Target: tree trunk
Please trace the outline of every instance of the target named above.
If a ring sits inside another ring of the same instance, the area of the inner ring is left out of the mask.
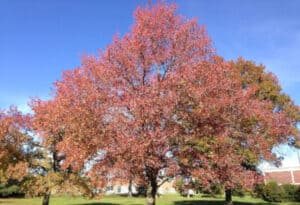
[[[233,205],[232,198],[232,190],[229,188],[225,190],[225,205]]]
[[[128,197],[132,197],[132,181],[130,178],[129,182],[128,191]]]
[[[147,188],[146,199],[146,205],[155,205],[156,203],[156,197],[155,199],[157,192],[158,186],[156,180],[152,180],[149,184]]]
[[[44,193],[43,198],[42,205],[49,205],[50,196],[50,192],[49,192],[45,194]]]

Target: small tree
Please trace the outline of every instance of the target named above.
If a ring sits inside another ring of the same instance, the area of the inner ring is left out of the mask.
[[[174,187],[176,191],[182,195],[184,194],[185,190],[184,184],[184,180],[180,177],[178,178],[176,178],[176,180],[174,184]]]
[[[21,181],[23,177],[27,175],[28,167],[27,160],[29,156],[28,153],[29,152],[32,140],[27,132],[29,117],[24,115],[14,107],[10,107],[10,109],[6,111],[0,111],[0,182],[4,183],[11,179]]]
[[[31,119],[31,129],[34,133],[39,134],[40,138],[35,141],[35,146],[32,150],[34,155],[29,162],[31,173],[27,178],[23,185],[23,189],[29,196],[42,196],[43,198],[42,205],[48,205],[52,191],[73,194],[71,193],[81,194],[89,196],[93,195],[91,186],[88,179],[83,177],[82,171],[84,168],[78,169],[75,173],[70,166],[65,169],[60,168],[66,155],[58,150],[57,145],[64,139],[64,130],[54,111],[56,106],[50,101],[45,103],[38,100],[33,100],[31,103],[34,113]],[[45,123],[52,119],[51,127]]]

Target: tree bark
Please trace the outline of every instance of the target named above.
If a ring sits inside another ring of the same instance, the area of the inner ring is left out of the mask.
[[[150,180],[148,187],[147,186],[146,201],[146,205],[155,205],[156,203],[156,197],[158,186],[156,180],[152,180],[151,182]]]
[[[44,193],[43,198],[42,205],[49,205],[50,197],[50,192],[49,192],[45,194]]]
[[[132,181],[130,178],[128,188],[128,197],[132,197]]]
[[[232,190],[229,188],[228,187],[225,191],[225,205],[233,205],[232,198]]]

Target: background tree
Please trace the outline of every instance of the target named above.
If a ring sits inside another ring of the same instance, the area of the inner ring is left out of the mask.
[[[28,129],[29,116],[24,115],[15,107],[11,107],[6,111],[0,111],[0,182],[6,182],[10,179],[14,179],[20,181],[28,172],[28,167],[27,160],[29,156],[28,153],[31,143],[31,139],[27,133]]]
[[[210,184],[221,183],[228,194],[226,198],[228,203],[231,203],[230,190],[235,186],[245,186],[253,184],[258,178],[255,173],[248,169],[242,165],[251,165],[255,167],[261,158],[273,161],[274,157],[271,151],[274,146],[286,141],[293,131],[292,120],[283,112],[274,112],[274,108],[272,102],[267,100],[261,100],[256,97],[256,88],[252,86],[244,88],[239,78],[240,73],[229,63],[228,64],[232,72],[228,78],[210,77],[207,83],[211,86],[206,89],[205,95],[198,93],[200,89],[195,87],[188,98],[184,96],[187,93],[183,93],[183,99],[188,99],[190,105],[187,111],[184,106],[178,115],[181,119],[182,123],[191,137],[185,137],[186,141],[181,148],[178,153],[181,157],[182,166],[194,176],[201,179],[202,183]],[[192,83],[197,76],[193,72],[193,76],[186,76]],[[199,73],[203,79],[206,73]],[[218,68],[227,71],[219,65]],[[193,85],[191,82],[190,89]]]
[[[299,109],[286,94],[282,93],[280,86],[273,74],[265,72],[263,66],[257,66],[253,63],[240,58],[236,63],[231,62],[233,67],[237,72],[235,79],[239,80],[239,85],[244,93],[252,89],[252,93],[249,97],[248,102],[238,99],[234,100],[230,106],[236,106],[236,102],[241,103],[247,106],[248,112],[243,108],[241,104],[234,108],[241,113],[236,116],[238,120],[232,119],[232,125],[229,125],[230,133],[227,138],[216,138],[212,140],[207,139],[204,141],[193,142],[192,144],[203,154],[207,161],[212,162],[206,169],[210,169],[212,173],[210,183],[212,184],[219,183],[223,185],[226,191],[226,200],[231,204],[231,192],[234,187],[251,188],[262,179],[256,168],[262,159],[273,161],[277,161],[276,156],[271,151],[273,147],[282,143],[286,143],[291,136],[297,136],[298,132],[295,128],[299,115]],[[255,102],[257,107],[249,105],[250,101]]]
[[[34,114],[31,120],[31,128],[33,132],[39,134],[40,138],[36,140],[35,146],[33,149],[34,156],[30,162],[31,173],[27,178],[23,185],[23,188],[28,196],[43,196],[42,205],[48,205],[49,203],[51,192],[74,194],[82,194],[86,196],[92,196],[92,188],[89,183],[89,180],[83,177],[81,172],[83,168],[74,172],[71,166],[66,169],[61,168],[62,161],[65,160],[65,154],[60,152],[57,147],[58,143],[62,141],[64,136],[64,131],[63,126],[56,113],[57,110],[53,101],[43,102],[39,100],[33,100],[31,104]],[[50,120],[53,126],[49,126],[44,122],[49,122]]]
[[[256,97],[261,100],[267,101],[271,101],[275,112],[285,112],[288,116],[290,118],[291,122],[295,129],[293,131],[293,136],[295,139],[295,143],[296,147],[299,147],[299,131],[297,128],[297,124],[300,120],[300,109],[287,94],[283,92],[279,82],[275,75],[271,72],[267,72],[264,65],[260,64],[260,65],[255,64],[255,62],[244,59],[240,57],[235,61],[231,61],[232,65],[237,69],[240,74],[239,78],[242,83],[243,88],[252,87],[252,86],[256,87]]]

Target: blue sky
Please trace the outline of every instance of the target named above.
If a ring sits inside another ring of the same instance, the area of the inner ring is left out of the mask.
[[[133,22],[132,13],[138,4],[146,5],[149,0],[133,0],[129,1],[115,0],[100,1],[96,0],[51,0],[46,1],[28,0],[24,1],[16,0],[0,0],[0,108],[7,108],[11,103],[25,108],[30,96],[35,97],[47,98],[51,92],[52,83],[59,79],[63,70],[72,69],[80,64],[80,55],[97,53],[97,49],[104,49],[106,45],[110,43],[114,34],[118,33],[123,34],[129,30]],[[208,1],[200,0],[176,0],[179,7],[179,13],[189,17],[198,17],[200,24],[205,24],[219,54],[228,59],[235,59],[239,56],[265,64],[268,70],[274,72],[278,77],[284,90],[294,99],[296,103],[300,105],[300,93],[297,88],[300,87],[300,12],[300,2],[296,0],[285,1],[281,0],[243,0],[212,0]]]
[[[42,1],[34,0],[0,0],[0,109],[4,109],[13,104],[28,112],[26,105],[31,97],[49,98],[53,82],[59,79],[63,70],[72,69],[80,64],[80,56],[87,54],[96,54],[98,49],[104,49],[106,45],[110,43],[114,34],[118,33],[123,34],[129,30],[133,22],[132,14],[137,5],[146,5],[149,0],[132,0],[128,1],[118,0],[46,0]],[[209,34],[218,53],[228,59],[235,59],[240,56],[266,65],[266,69],[276,74],[279,79],[284,91],[294,99],[296,103],[300,105],[300,93],[298,89],[300,85],[300,1],[294,0],[242,0],[175,0],[179,7],[179,13],[189,17],[197,17],[200,23],[206,25]]]

